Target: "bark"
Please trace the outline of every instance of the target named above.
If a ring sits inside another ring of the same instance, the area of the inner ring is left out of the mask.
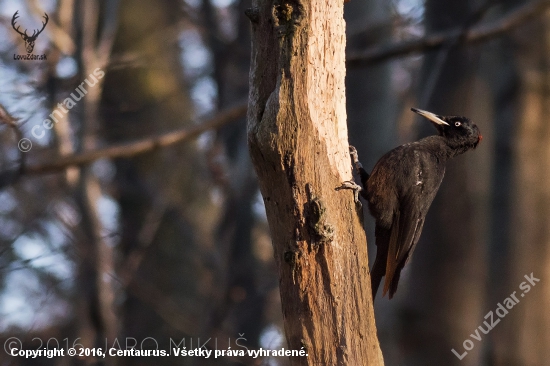
[[[251,78],[248,118],[248,135],[251,157],[258,176],[273,241],[275,260],[278,267],[285,330],[289,348],[298,350],[304,347],[309,357],[292,357],[291,362],[298,365],[383,365],[383,360],[377,338],[372,304],[365,233],[362,226],[361,212],[354,203],[352,191],[335,191],[342,181],[351,179],[351,168],[348,150],[344,87],[345,69],[344,61],[345,34],[343,16],[343,2],[328,2],[321,0],[266,2],[256,0],[247,13],[253,24]]]

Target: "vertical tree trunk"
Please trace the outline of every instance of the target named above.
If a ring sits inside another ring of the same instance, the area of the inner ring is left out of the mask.
[[[91,312],[88,316],[92,318],[91,323],[83,320],[81,332],[83,347],[91,347],[102,343],[102,338],[111,344],[118,337],[119,327],[116,302],[116,290],[113,282],[112,275],[115,271],[115,254],[112,246],[108,242],[103,233],[99,203],[103,194],[98,177],[92,173],[92,167],[85,166],[80,169],[76,195],[78,204],[81,210],[84,239],[80,241],[79,246],[82,251],[80,265],[82,269],[79,285],[86,290],[87,296],[84,300],[91,304],[81,304],[85,309]],[[82,38],[80,39],[82,50],[79,56],[82,67],[81,77],[91,84],[84,84],[86,91],[86,97],[81,101],[83,110],[79,136],[80,142],[78,147],[79,151],[96,149],[98,145],[100,117],[99,108],[103,87],[103,76],[97,77],[96,69],[104,69],[106,63],[109,58],[108,54],[99,55],[96,42],[95,36],[100,28],[100,3],[96,1],[90,1],[76,6],[76,16],[82,20]],[[105,360],[105,365],[112,366],[117,364],[118,360]],[[92,335],[90,324],[94,324],[94,334]]]
[[[251,155],[259,180],[273,241],[275,257],[279,271],[285,330],[289,348],[298,350],[303,346],[309,357],[291,357],[292,364],[307,365],[382,365],[383,361],[377,338],[372,306],[365,235],[352,191],[335,191],[342,181],[351,179],[351,168],[348,150],[345,107],[344,64],[345,34],[343,16],[343,2],[318,0],[270,2],[255,0],[247,13],[253,26],[250,102],[248,116],[248,136]]]
[[[159,344],[170,344],[170,337],[177,343],[185,336],[200,336],[201,321],[206,318],[206,291],[209,287],[210,269],[205,266],[204,259],[212,246],[210,234],[216,211],[208,197],[208,185],[204,184],[204,166],[193,144],[180,144],[129,159],[118,159],[114,161],[116,172],[113,183],[114,193],[120,208],[120,242],[118,246],[118,274],[123,278],[121,291],[125,291],[124,302],[121,306],[121,333],[141,342],[148,337],[154,338]],[[120,4],[119,19],[113,51],[115,65],[107,70],[101,105],[104,117],[102,126],[105,140],[112,143],[131,140],[191,125],[192,106],[184,79],[179,42],[179,25],[182,21],[181,2],[177,0],[148,1],[144,0],[122,0]],[[118,358],[119,365],[134,365],[137,361],[132,358]],[[157,358],[154,365],[174,364],[170,358]],[[127,64],[122,55],[133,55]]]
[[[258,223],[253,211],[258,189],[257,179],[252,166],[246,141],[246,125],[240,122],[225,126],[217,131],[216,141],[212,150],[223,149],[225,158],[221,168],[230,173],[219,181],[219,187],[223,189],[224,199],[223,210],[216,232],[215,244],[223,259],[217,265],[215,284],[211,290],[212,308],[210,320],[204,335],[210,336],[220,334],[245,334],[248,348],[259,349],[261,333],[267,322],[265,318],[266,299],[270,293],[258,278],[270,278],[270,283],[277,284],[272,272],[272,266],[260,261],[254,251],[255,242],[253,232]],[[250,56],[250,23],[245,16],[238,16],[235,26],[237,33],[232,41],[226,40],[212,0],[204,0],[203,4],[205,24],[208,30],[208,44],[213,53],[214,73],[218,90],[218,108],[222,109],[245,100],[249,89],[248,80]],[[245,10],[250,4],[250,0],[240,0],[234,6],[239,15],[243,15]],[[233,362],[240,365],[240,361]]]
[[[477,344],[460,359],[450,350],[454,349],[460,355],[464,354],[463,342],[480,325],[486,312],[484,298],[486,272],[487,212],[489,208],[486,191],[489,185],[489,142],[491,137],[483,116],[486,94],[476,92],[476,88],[481,87],[477,81],[475,72],[478,60],[478,50],[457,46],[449,50],[444,60],[438,59],[441,54],[426,55],[420,91],[422,95],[432,92],[429,101],[421,100],[419,107],[445,115],[466,115],[480,127],[485,139],[478,149],[448,161],[444,180],[428,214],[423,233],[410,268],[410,284],[407,288],[413,296],[409,296],[404,302],[403,329],[414,329],[403,334],[408,365],[465,365],[472,366],[481,364],[482,347]],[[439,31],[467,23],[472,17],[472,7],[468,2],[427,0],[426,5],[426,25],[429,32]],[[419,121],[430,134],[434,133],[433,127]],[[437,77],[433,90],[428,90],[433,77]]]
[[[550,127],[548,120],[550,101],[550,74],[549,67],[550,45],[550,17],[546,15],[539,21],[534,22],[517,34],[519,43],[530,45],[516,52],[516,61],[519,66],[521,82],[519,86],[518,101],[519,107],[515,122],[515,131],[511,147],[512,159],[511,179],[510,246],[505,266],[507,273],[504,289],[499,300],[502,301],[514,292],[518,302],[510,308],[498,327],[494,331],[494,365],[547,365],[550,354],[550,314],[548,310],[550,303],[549,269],[550,265],[550,229],[548,223],[550,212]],[[525,276],[531,277],[529,282]]]

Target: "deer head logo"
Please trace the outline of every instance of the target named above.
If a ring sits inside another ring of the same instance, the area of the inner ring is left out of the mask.
[[[38,29],[34,30],[32,35],[29,36],[27,33],[27,28],[23,34],[19,29],[18,25],[16,29],[16,20],[19,16],[18,15],[18,11],[17,11],[13,16],[11,24],[13,28],[16,32],[20,34],[25,43],[26,50],[28,54],[32,53],[34,48],[35,42],[38,36],[44,29],[47,24],[49,19],[47,14],[44,15],[45,22],[42,23],[43,25],[42,29],[38,30]]]

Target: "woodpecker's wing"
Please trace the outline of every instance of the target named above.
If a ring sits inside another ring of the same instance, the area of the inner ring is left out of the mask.
[[[367,195],[369,202],[369,209],[377,221],[377,225],[386,230],[382,243],[387,244],[385,266],[385,279],[383,295],[389,290],[391,299],[396,290],[401,270],[409,260],[419,239],[427,211],[436,194],[444,174],[445,167],[444,162],[433,155],[432,150],[425,147],[426,143],[439,143],[439,139],[432,141],[409,143],[396,148],[383,156],[375,166],[367,182]],[[376,269],[384,268],[381,264]],[[379,239],[377,235],[377,247]]]
[[[383,294],[384,296],[389,289],[391,298],[396,291],[401,271],[410,258],[419,239],[422,229],[426,212],[423,209],[427,199],[431,204],[431,198],[422,192],[421,188],[414,188],[404,197],[400,201],[398,212],[395,213],[390,236],[386,268],[386,274]]]

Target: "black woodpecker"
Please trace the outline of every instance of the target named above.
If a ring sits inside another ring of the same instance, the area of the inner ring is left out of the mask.
[[[482,139],[479,129],[469,118],[457,116],[441,116],[422,110],[412,108],[411,110],[431,121],[438,131],[438,135],[433,135],[420,140],[402,145],[390,151],[380,158],[370,175],[365,171],[359,161],[354,146],[350,148],[355,167],[360,176],[363,187],[361,194],[368,202],[369,210],[376,221],[375,233],[377,250],[375,261],[371,271],[371,282],[373,301],[383,276],[385,276],[383,296],[389,291],[389,299],[393,297],[397,289],[401,271],[410,260],[421,233],[426,215],[443,179],[447,160],[476,147]],[[352,182],[345,182],[342,188],[361,189]]]

